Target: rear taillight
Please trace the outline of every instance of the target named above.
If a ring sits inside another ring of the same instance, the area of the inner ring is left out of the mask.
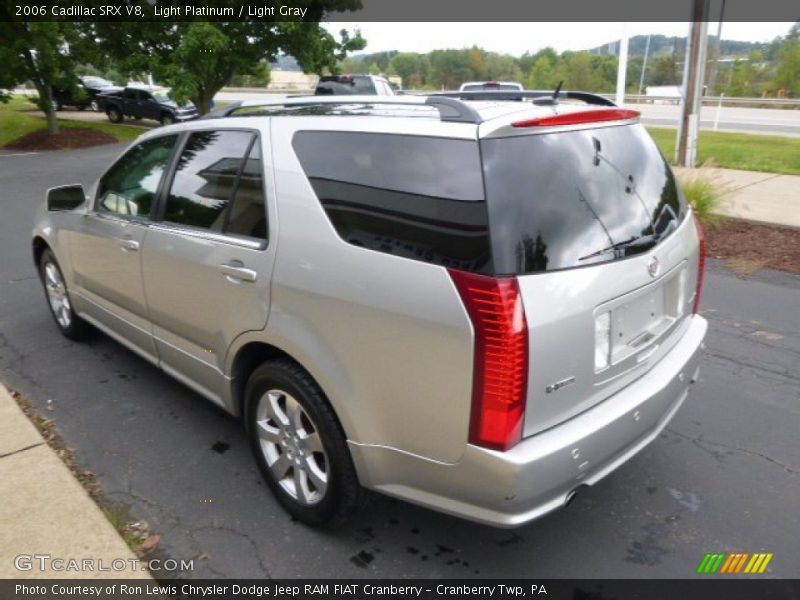
[[[697,277],[693,307],[693,313],[696,314],[699,312],[699,308],[704,280],[705,270],[706,246],[704,230],[698,218],[695,216],[695,223],[699,244],[698,253]]]
[[[634,110],[614,108],[604,109],[588,110],[534,118],[510,123],[512,127],[519,128],[532,127],[569,125],[608,121],[625,120],[636,118],[640,116],[639,112]]]
[[[521,439],[527,382],[528,360],[528,330],[517,279],[513,277],[497,278],[449,269],[449,273],[461,297],[474,328],[475,336],[472,407],[469,439],[470,443],[498,450],[507,450]]]

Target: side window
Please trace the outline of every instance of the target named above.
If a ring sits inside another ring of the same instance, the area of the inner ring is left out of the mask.
[[[130,100],[136,100],[138,94],[137,90],[131,89],[126,89],[124,92],[124,98]]]
[[[149,217],[161,180],[177,138],[174,134],[148,140],[139,144],[126,153],[103,177],[98,184],[95,207],[97,211],[129,216]]]
[[[293,146],[304,171],[327,216],[341,238],[350,244],[371,250],[451,267],[480,272],[490,270],[489,233],[478,147],[476,141],[404,135],[313,131],[303,131],[294,135]]]
[[[164,217],[165,221],[223,232],[228,206],[236,189],[236,181],[254,134],[247,131],[195,131],[189,137],[179,158],[167,202]]]
[[[262,239],[267,239],[266,212],[262,171],[262,159],[259,140],[256,139],[242,169],[228,219],[228,223],[224,232]]]
[[[377,93],[375,86],[371,77],[363,76],[356,76],[354,79],[354,84],[355,94],[364,94],[371,95]]]

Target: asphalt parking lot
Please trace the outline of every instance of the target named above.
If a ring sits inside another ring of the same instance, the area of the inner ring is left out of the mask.
[[[473,577],[664,578],[692,576],[706,551],[774,552],[766,577],[797,577],[800,552],[798,501],[800,494],[800,277],[763,271],[743,281],[712,261],[705,285],[704,313],[711,323],[701,380],[666,431],[649,447],[601,483],[579,495],[569,507],[517,530],[500,530],[473,524],[382,497],[346,524],[319,532],[291,521],[272,498],[256,470],[239,423],[107,337],[98,334],[89,344],[75,344],[61,337],[51,319],[31,260],[30,233],[33,217],[47,186],[77,182],[90,183],[123,146],[104,146],[76,151],[0,157],[0,377],[7,385],[29,396],[41,412],[54,421],[82,467],[95,472],[108,497],[119,503],[161,535],[161,549],[176,559],[196,559],[191,577]]]

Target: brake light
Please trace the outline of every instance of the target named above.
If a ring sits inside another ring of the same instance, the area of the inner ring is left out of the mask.
[[[509,449],[521,439],[527,382],[528,362],[528,330],[517,279],[513,277],[497,278],[448,269],[474,327],[475,338],[472,403],[469,443],[503,451]]]
[[[705,270],[706,248],[705,236],[703,228],[698,218],[695,215],[694,219],[699,243],[698,254],[697,277],[693,309],[693,313],[696,314],[699,312],[699,308],[704,280]]]
[[[514,122],[511,125],[516,128],[581,124],[597,122],[623,120],[636,118],[641,115],[638,111],[626,109],[613,108],[609,109],[602,109],[573,112],[530,119]]]

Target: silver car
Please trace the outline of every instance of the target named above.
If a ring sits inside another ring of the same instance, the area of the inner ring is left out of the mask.
[[[93,326],[243,420],[258,464],[280,504],[304,523],[319,524],[354,511],[372,490],[454,515],[501,527],[516,527],[566,504],[581,487],[595,484],[654,440],[680,407],[697,375],[707,322],[697,313],[703,279],[703,237],[670,169],[635,114],[587,94],[562,92],[563,101],[462,100],[446,96],[298,98],[228,106],[208,118],[146,132],[117,159],[87,194],[79,185],[50,189],[33,231],[33,253],[57,327],[70,339],[81,339]]]

